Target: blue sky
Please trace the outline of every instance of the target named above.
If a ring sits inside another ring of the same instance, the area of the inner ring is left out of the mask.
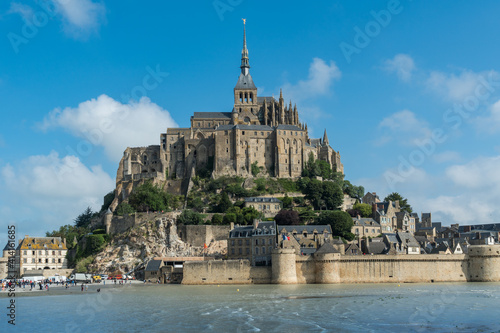
[[[285,99],[298,104],[300,120],[306,122],[313,136],[320,137],[326,128],[332,146],[341,153],[347,179],[382,197],[395,190],[407,197],[417,213],[432,211],[434,220],[446,223],[498,223],[500,191],[500,90],[498,2],[485,0],[479,5],[466,1],[316,1],[305,4],[301,1],[262,2],[242,0],[198,1],[150,1],[139,4],[134,1],[88,0],[2,1],[0,5],[0,111],[0,209],[2,229],[13,223],[17,225],[19,234],[43,235],[45,231],[69,223],[88,206],[99,210],[104,195],[113,189],[119,160],[125,147],[159,144],[159,135],[169,126],[189,126],[189,117],[196,111],[231,111],[232,91],[238,77],[242,43],[242,18],[247,18],[247,38],[252,76],[261,96],[277,95],[282,87]]]

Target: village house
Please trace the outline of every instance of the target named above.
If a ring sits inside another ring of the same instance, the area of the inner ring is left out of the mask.
[[[244,197],[245,207],[252,207],[263,214],[266,217],[274,217],[282,208],[282,202],[278,199],[274,197]]]
[[[351,231],[357,238],[368,237],[376,237],[382,233],[380,224],[371,218],[361,218],[358,214],[358,216],[352,218],[354,224]]]
[[[23,275],[26,271],[35,270],[58,269],[66,269],[67,265],[66,252],[67,254],[66,240],[59,237],[30,237],[27,235],[20,241],[16,251],[16,255],[19,259],[19,276]]]
[[[276,224],[274,221],[270,222],[265,222],[254,220],[253,225],[245,226],[237,226],[229,232],[228,243],[228,259],[248,259],[253,266],[263,266],[271,264],[271,252],[276,246]]]
[[[297,254],[307,255],[315,253],[324,243],[329,242],[333,244],[332,230],[330,225],[304,225],[298,226],[282,225],[278,225],[278,247],[290,247],[295,249]]]
[[[413,234],[415,231],[415,219],[412,215],[405,211],[399,211],[401,212],[396,212],[397,225],[397,229],[402,231],[405,232],[410,232]]]
[[[397,231],[397,218],[396,213],[400,212],[399,201],[389,201],[387,202],[382,202],[374,203],[372,206],[373,219],[380,224],[382,233],[391,233]]]

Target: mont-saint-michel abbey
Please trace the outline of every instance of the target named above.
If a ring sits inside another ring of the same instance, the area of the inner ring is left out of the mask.
[[[273,96],[259,96],[257,88],[250,73],[249,54],[246,41],[246,31],[244,27],[241,61],[241,70],[232,94],[232,106],[228,106],[228,111],[218,112],[196,112],[191,116],[189,128],[170,128],[160,135],[160,144],[137,148],[127,148],[121,161],[117,175],[117,184],[122,195],[130,194],[134,182],[145,179],[156,181],[168,181],[171,192],[180,193],[186,190],[182,186],[182,180],[191,178],[200,170],[208,168],[213,171],[213,177],[225,175],[251,176],[251,167],[254,163],[270,177],[287,178],[299,177],[310,155],[329,163],[333,171],[344,172],[339,152],[331,147],[325,130],[323,138],[317,139],[309,137],[307,125],[300,121],[297,106],[292,105],[292,101],[286,102],[281,91],[278,100]]]

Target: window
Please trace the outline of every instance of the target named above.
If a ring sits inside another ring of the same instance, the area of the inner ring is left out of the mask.
[[[42,255],[42,251],[40,249],[38,254],[41,255]]]
[[[226,153],[228,153],[228,148],[226,148]]]
[[[227,140],[226,138],[226,144],[230,143],[229,142],[228,138]]]
[[[46,257],[47,256],[49,255],[49,251],[47,249],[45,252]]]
[[[272,253],[272,247],[270,245],[269,249],[269,253]]]
[[[52,251],[52,255],[55,255],[55,251]]]
[[[256,247],[255,250],[255,254],[258,255],[259,253],[259,248]]]
[[[265,245],[265,239],[261,239],[261,245]]]
[[[35,255],[36,251],[32,251],[32,255]]]
[[[257,132],[254,132],[254,136],[257,136]]]
[[[262,205],[258,205],[258,208],[259,210],[262,209]]]
[[[26,249],[25,251],[24,249],[23,254],[26,255],[27,253]]]
[[[242,239],[239,239],[238,241],[238,245],[241,246],[242,244]]]
[[[235,245],[235,241],[233,240],[231,240],[231,245],[234,246]]]
[[[262,254],[265,254],[266,252],[265,247],[262,247]]]
[[[59,249],[58,254],[59,255],[61,255],[61,251]]]
[[[245,135],[245,131],[242,131],[242,135]]]
[[[261,136],[264,136],[264,134],[265,133],[261,132]]]
[[[248,248],[246,248],[246,254],[249,255],[250,253],[250,249]]]
[[[55,258],[53,258],[52,261],[52,263],[55,263]]]
[[[32,262],[33,264],[36,263],[35,258],[32,258]]]
[[[27,263],[27,259],[25,257],[23,260],[23,263]]]
[[[235,250],[233,247],[231,250],[231,254],[235,255],[233,254],[235,254]]]
[[[49,263],[49,259],[45,259],[45,263]]]
[[[237,249],[239,250],[239,253],[241,256],[242,252],[242,248]]]
[[[201,127],[201,123],[199,121],[198,123],[198,127]]]

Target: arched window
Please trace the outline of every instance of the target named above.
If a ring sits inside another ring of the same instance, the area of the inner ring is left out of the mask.
[[[143,158],[143,162],[144,164],[147,163],[147,155],[144,155]]]
[[[241,91],[239,95],[240,101],[241,102],[243,102],[243,94]],[[241,108],[240,111],[241,113]]]
[[[248,94],[249,93],[245,92],[245,102],[248,103]]]
[[[253,101],[253,93],[250,93],[250,99],[252,103]]]

